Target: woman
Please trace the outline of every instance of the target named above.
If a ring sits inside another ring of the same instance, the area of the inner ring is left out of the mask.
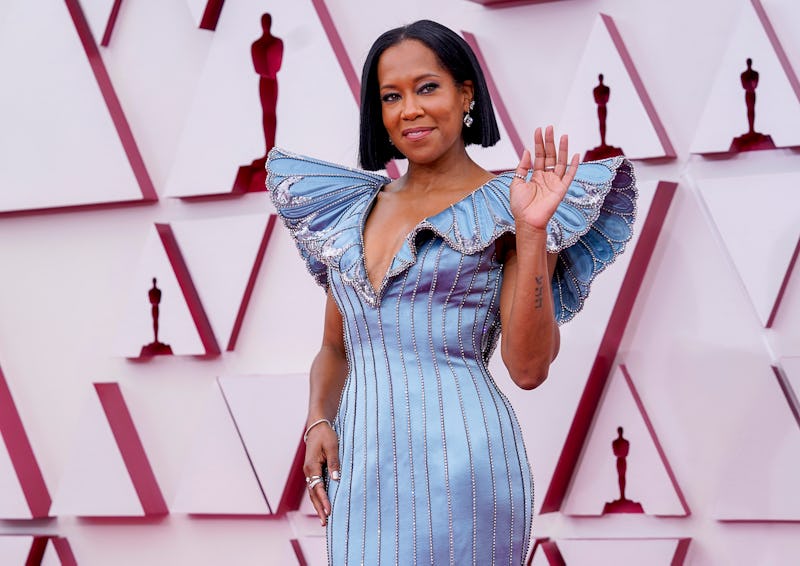
[[[467,144],[493,145],[499,137],[486,84],[473,52],[456,33],[432,21],[421,21],[384,33],[371,48],[363,70],[360,157],[363,168],[378,171],[394,156],[408,159],[408,172],[397,180],[275,150],[268,161],[270,194],[315,279],[328,291],[322,346],[312,365],[305,466],[309,495],[327,531],[330,564],[522,564],[527,553],[533,509],[533,486],[519,426],[511,407],[490,376],[486,366],[503,327],[502,358],[514,382],[525,390],[541,385],[559,348],[558,323],[568,320],[581,308],[592,278],[619,254],[630,236],[635,196],[631,166],[623,157],[579,166],[576,154],[568,164],[566,135],[556,149],[552,127],[534,132],[534,158],[526,150],[515,172],[494,176],[472,161],[464,149]]]

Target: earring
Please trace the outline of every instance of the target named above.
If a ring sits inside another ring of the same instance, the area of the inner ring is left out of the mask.
[[[474,108],[475,104],[474,100],[472,100],[469,105],[469,109],[467,113],[465,114],[463,120],[464,124],[468,129],[474,122],[474,120],[470,113]]]

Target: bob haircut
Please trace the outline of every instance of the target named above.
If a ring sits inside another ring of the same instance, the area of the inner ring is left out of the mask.
[[[420,20],[408,25],[390,30],[382,34],[373,44],[365,61],[362,74],[359,155],[361,166],[367,170],[380,170],[393,158],[406,158],[391,144],[383,122],[377,71],[379,59],[385,50],[407,39],[419,40],[435,53],[440,63],[453,77],[458,86],[469,80],[473,82],[475,107],[471,113],[474,121],[471,127],[461,129],[465,145],[476,144],[486,147],[496,144],[500,137],[486,81],[475,54],[463,38],[445,26],[430,20]]]

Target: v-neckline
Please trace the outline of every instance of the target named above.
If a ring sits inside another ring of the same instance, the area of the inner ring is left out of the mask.
[[[389,279],[398,256],[405,246],[409,244],[409,237],[417,231],[421,225],[428,223],[475,195],[494,181],[500,178],[502,174],[494,176],[465,195],[437,212],[421,219],[404,237],[400,246],[393,254],[385,272],[379,282],[379,288],[375,287],[369,276],[367,268],[366,251],[364,234],[367,220],[375,205],[379,194],[388,183],[380,184],[368,200],[359,218],[359,229],[360,261],[366,281],[365,282],[377,305]]]

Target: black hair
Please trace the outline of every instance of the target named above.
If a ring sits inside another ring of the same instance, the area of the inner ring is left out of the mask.
[[[496,144],[500,137],[488,88],[477,58],[465,39],[450,29],[432,20],[420,20],[408,25],[390,30],[382,34],[373,44],[366,58],[362,72],[359,155],[361,166],[368,170],[380,170],[393,158],[405,158],[391,143],[383,123],[377,71],[379,59],[385,50],[407,39],[418,40],[432,50],[441,64],[453,77],[457,85],[461,85],[468,80],[473,82],[475,108],[471,112],[474,122],[470,128],[463,128],[462,135],[465,145],[476,144],[486,147]]]

